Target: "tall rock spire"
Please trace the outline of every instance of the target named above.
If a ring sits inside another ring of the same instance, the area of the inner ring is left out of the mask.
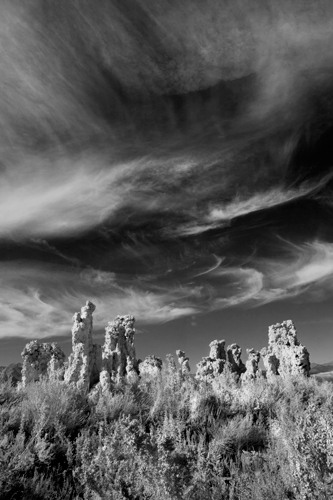
[[[93,313],[95,310],[95,306],[92,302],[87,301],[85,306],[81,308],[81,312],[75,313],[73,317],[72,338],[72,352],[68,360],[68,365],[64,375],[65,382],[76,384],[78,388],[88,390],[98,379],[99,372],[101,367],[101,346],[93,343]],[[97,380],[93,380],[97,377]]]

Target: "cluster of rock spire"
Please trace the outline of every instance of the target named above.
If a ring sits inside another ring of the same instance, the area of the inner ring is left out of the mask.
[[[118,316],[106,326],[105,342],[103,346],[93,343],[93,313],[96,306],[88,300],[85,306],[73,316],[72,339],[72,351],[66,363],[64,353],[56,343],[39,343],[35,340],[27,344],[23,351],[22,385],[38,380],[44,374],[60,377],[67,383],[72,384],[86,391],[99,383],[103,391],[111,391],[112,385],[123,380],[134,382],[143,376],[157,376],[162,370],[162,360],[155,356],[147,356],[143,361],[137,360],[134,342],[135,332],[133,315]],[[231,344],[225,350],[225,340],[215,340],[209,344],[210,354],[197,364],[196,379],[209,382],[227,370],[235,374],[236,379],[246,382],[263,375],[258,365],[262,356],[268,379],[278,376],[284,377],[290,374],[297,374],[309,376],[310,370],[309,354],[305,346],[301,345],[297,338],[297,334],[293,321],[289,320],[269,327],[269,345],[260,352],[253,349],[247,349],[248,360],[245,365],[241,359],[242,349],[236,344]],[[189,375],[191,371],[188,359],[182,350],[176,351],[181,375]]]

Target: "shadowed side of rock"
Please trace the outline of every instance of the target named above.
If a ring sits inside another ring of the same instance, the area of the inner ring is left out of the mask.
[[[185,352],[180,350],[177,350],[176,353],[180,367],[180,373],[184,375],[189,374],[190,374],[191,370],[189,363],[189,358],[185,356]]]
[[[247,355],[248,353],[248,358],[245,364],[245,371],[241,376],[241,380],[244,382],[248,381],[253,380],[261,376],[262,372],[259,368],[259,364],[261,356],[260,352],[255,350],[256,349],[250,348],[252,349],[246,349]]]
[[[238,344],[234,343],[227,347],[227,357],[231,371],[231,372],[236,373],[239,378],[246,370],[246,368],[244,364],[241,359],[242,350]]]
[[[12,380],[11,381],[14,386],[15,386],[20,382],[22,381],[22,364],[20,363],[11,363],[10,365],[6,366],[1,366],[0,369],[0,379],[4,381]]]
[[[279,375],[279,364],[280,364],[279,360],[273,352],[268,348],[264,348],[260,351],[266,370],[266,378],[269,379],[275,376]]]

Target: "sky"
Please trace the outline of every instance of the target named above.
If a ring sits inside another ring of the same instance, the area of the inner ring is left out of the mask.
[[[333,6],[331,0],[252,0],[181,0],[2,0],[0,14],[0,366],[19,361],[23,347],[29,340],[58,341],[66,354],[70,354],[72,317],[88,299],[95,303],[94,324],[96,341],[102,343],[105,326],[118,314],[132,314],[136,318],[138,358],[153,354],[163,357],[179,348],[188,354],[193,371],[202,356],[208,355],[208,343],[217,338],[241,345],[246,360],[245,349],[266,347],[268,326],[287,319],[294,320],[301,342],[308,348],[312,362],[327,362],[333,359],[333,166],[333,50]]]

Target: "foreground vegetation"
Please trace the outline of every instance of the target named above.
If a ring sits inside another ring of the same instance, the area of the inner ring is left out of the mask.
[[[119,383],[112,393],[104,394],[96,388],[87,395],[55,378],[45,378],[24,388],[13,387],[9,381],[1,381],[0,388],[0,496],[2,500],[37,499],[111,499],[210,500],[231,499],[248,500],[325,499],[333,498],[333,393],[331,383],[318,384],[317,380],[300,377],[268,382],[263,378],[241,385],[228,370],[211,384],[199,383],[190,376],[179,375],[170,356],[159,378],[145,378],[133,384]]]

